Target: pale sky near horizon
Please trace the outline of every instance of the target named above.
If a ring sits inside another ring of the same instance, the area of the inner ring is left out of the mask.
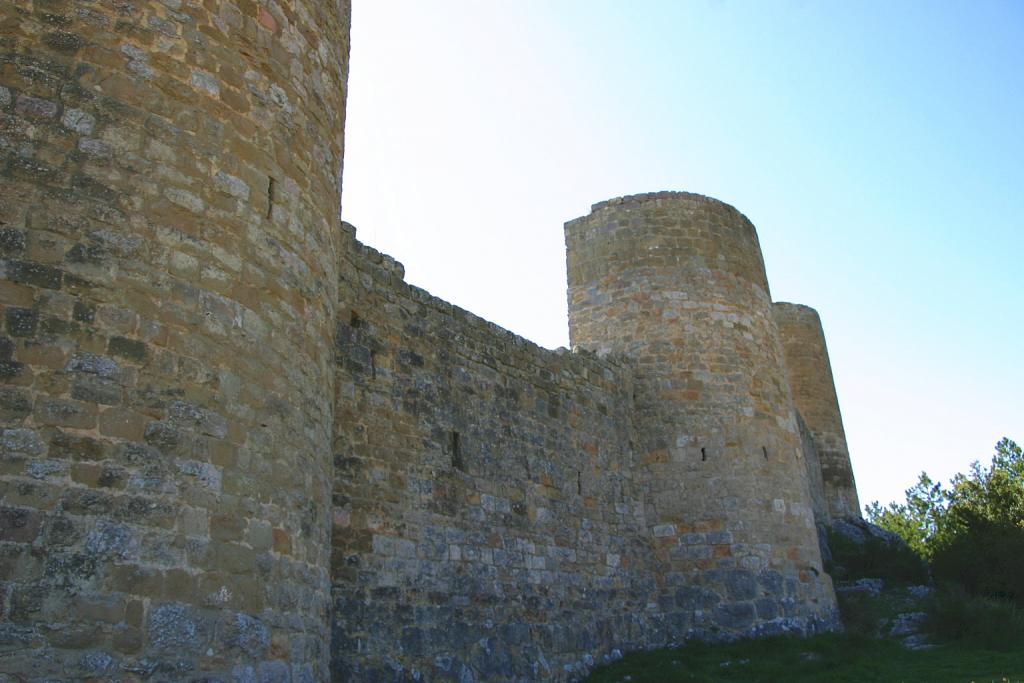
[[[549,348],[568,345],[563,223],[609,197],[658,190],[688,190],[732,203],[758,227],[773,299],[813,305],[824,324],[861,502],[900,500],[922,470],[944,481],[976,459],[986,462],[1002,436],[1024,440],[1024,2],[786,2],[558,0],[354,0],[342,216],[358,228],[358,239],[402,261],[409,282]]]

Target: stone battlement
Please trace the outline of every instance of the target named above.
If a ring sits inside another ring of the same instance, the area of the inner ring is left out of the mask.
[[[630,195],[625,195],[598,202],[591,206],[591,214],[609,207],[618,207],[622,205],[641,204],[648,202],[682,200],[697,202],[703,201],[710,202],[736,210],[730,205],[717,199],[696,193],[681,191],[659,191],[655,192],[641,193]],[[584,220],[580,218],[575,220]]]
[[[692,193],[660,192],[609,199],[566,225],[570,350],[548,350],[406,282],[403,264],[357,241],[356,228],[339,220],[350,15],[348,0],[99,3],[25,0],[0,6],[0,429],[0,672],[17,680],[259,681],[571,681],[621,652],[703,639],[835,629],[835,598],[818,549],[816,525],[859,513],[856,492],[820,320],[811,308],[772,302],[755,226],[730,205]]]

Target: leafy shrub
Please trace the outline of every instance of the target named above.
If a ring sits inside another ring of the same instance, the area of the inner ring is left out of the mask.
[[[937,579],[959,585],[969,594],[1013,601],[1024,607],[1024,529],[986,519],[975,519],[963,527],[962,531],[953,535],[935,550],[932,559],[933,571]]]
[[[837,598],[838,606],[842,621],[844,632],[853,636],[876,638],[880,636],[879,625],[887,615],[883,605],[880,600],[868,594],[860,593],[849,593],[837,592]]]
[[[949,586],[932,599],[928,607],[925,627],[937,640],[977,648],[1008,651],[1024,648],[1024,613],[1011,602],[1004,600],[973,596],[956,586]]]
[[[889,542],[880,538],[869,536],[860,543],[843,534],[830,530],[828,534],[828,542],[832,558],[826,569],[835,579],[848,581],[864,578],[875,578],[902,583],[926,583],[928,578],[926,565],[916,553],[905,545]]]

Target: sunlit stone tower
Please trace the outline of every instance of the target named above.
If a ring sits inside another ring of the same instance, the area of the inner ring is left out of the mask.
[[[782,342],[794,402],[810,430],[819,456],[825,501],[831,518],[860,517],[860,507],[840,410],[823,330],[817,311],[807,306],[788,303],[774,303],[773,312]]]
[[[648,519],[656,548],[666,562],[663,609],[674,630],[720,628],[743,633],[771,627],[810,629],[834,619],[834,599],[830,579],[823,574],[802,453],[760,248],[754,226],[732,206],[695,194],[666,192],[619,198],[594,205],[591,215],[566,223],[571,343],[575,346],[624,355],[635,363],[637,376],[636,415],[640,454],[649,484]]]
[[[326,680],[334,322],[341,231],[338,221],[349,34],[349,2],[300,0],[279,3],[142,1],[127,3],[22,0],[0,4],[0,105],[3,135],[0,200],[3,434],[0,480],[5,634],[17,645],[3,658],[2,671],[18,680],[83,679],[119,675],[170,680]]]

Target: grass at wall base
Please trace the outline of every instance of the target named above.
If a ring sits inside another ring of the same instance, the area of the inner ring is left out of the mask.
[[[828,634],[805,639],[783,638],[763,639],[716,645],[692,643],[676,650],[663,650],[629,655],[615,664],[597,670],[586,680],[592,683],[744,682],[751,683],[894,682],[964,683],[975,682],[1019,683],[1024,680],[1024,651],[997,651],[952,645],[924,651],[907,650],[899,642],[852,634]]]
[[[587,681],[593,683],[741,682],[746,683],[876,682],[981,683],[1024,683],[1024,613],[1008,601],[974,597],[957,588],[947,587],[923,596],[908,586],[892,583],[876,595],[868,593],[842,593],[839,602],[846,631],[807,638],[782,637],[713,644],[690,642],[680,648],[630,654],[617,662],[594,671]],[[896,634],[901,615],[923,613],[927,614],[920,627],[931,646],[926,649],[908,649]]]
[[[974,462],[969,473],[955,476],[946,489],[923,473],[917,484],[906,492],[908,501],[883,508],[876,503],[868,507],[868,519],[905,539],[907,547],[889,548],[875,541],[858,548],[830,535],[830,541],[837,565],[832,571],[848,581],[884,575],[887,586],[880,594],[842,593],[839,603],[846,632],[808,638],[775,638],[719,644],[690,643],[681,648],[631,654],[616,663],[596,670],[587,680],[596,683],[698,681],[788,682],[834,681],[981,682],[1024,683],[1024,454],[1014,441],[1002,439],[988,468]],[[934,648],[911,651],[891,635],[900,613],[925,613],[920,628]],[[930,575],[940,584],[930,595],[912,599],[906,586]]]

